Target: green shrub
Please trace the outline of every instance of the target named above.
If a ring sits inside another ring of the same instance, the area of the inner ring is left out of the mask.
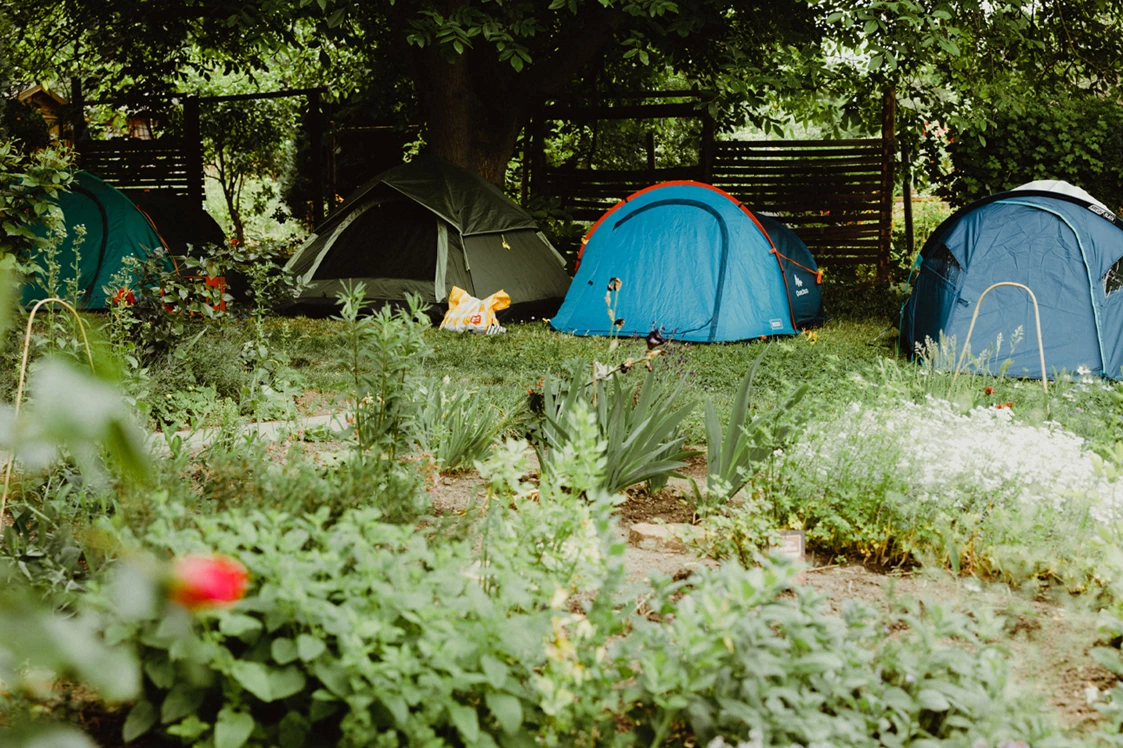
[[[1118,213],[1123,207],[1123,181],[1117,166],[1123,159],[1123,112],[1113,99],[1090,93],[1076,95],[1070,87],[1062,91],[1034,91],[1031,99],[1020,102],[1021,107],[997,110],[991,114],[992,121],[985,130],[958,132],[948,147],[953,168],[950,174],[938,177],[940,194],[954,205],[960,205],[1032,180],[1061,179],[1083,188]]]
[[[1009,689],[1005,651],[987,643],[996,631],[985,622],[935,606],[910,605],[893,610],[887,619],[858,603],[846,602],[840,618],[826,613],[819,593],[800,587],[790,597],[794,568],[770,566],[746,570],[733,563],[714,570],[703,569],[684,583],[664,584],[648,604],[659,617],[636,620],[621,649],[634,665],[634,680],[627,686],[624,703],[634,705],[628,713],[639,743],[654,746],[667,742],[672,729],[684,723],[699,745],[716,736],[758,745],[898,746],[911,745],[993,745],[1001,739],[1024,740],[1037,747],[1040,740],[1058,736],[1055,729]],[[885,636],[891,628],[904,629],[899,636]]]
[[[429,465],[422,461],[396,461],[382,455],[373,455],[358,460],[350,449],[327,454],[321,466],[297,444],[284,448],[259,439],[240,437],[228,443],[214,442],[199,455],[197,466],[190,470],[199,488],[187,496],[181,491],[175,492],[176,499],[190,506],[222,511],[233,509],[268,509],[300,514],[326,508],[333,518],[350,509],[369,507],[377,509],[386,522],[401,523],[414,521],[430,508],[430,499],[424,487]],[[168,480],[175,486],[174,474]]]
[[[217,552],[239,559],[255,580],[248,596],[233,608],[203,613],[203,625],[165,619],[117,627],[115,637],[140,641],[147,697],[134,707],[124,729],[129,740],[153,730],[190,741],[213,740],[216,746],[267,745],[374,745],[423,742],[442,744],[514,743],[529,734],[557,729],[556,706],[562,694],[543,673],[550,655],[546,644],[570,614],[561,612],[572,591],[605,589],[604,600],[589,602],[589,620],[603,621],[602,637],[621,631],[612,593],[622,551],[609,529],[610,500],[588,501],[547,485],[541,504],[527,501],[519,512],[509,512],[502,501],[491,502],[480,536],[435,527],[432,534],[384,522],[376,509],[349,510],[333,520],[327,508],[301,516],[270,510],[235,509],[203,514],[157,496],[152,507],[156,519],[145,529],[144,543],[162,555]],[[526,446],[504,451],[483,471],[499,486],[526,462]],[[574,455],[570,466],[581,473],[596,456]],[[588,706],[581,714],[611,723],[611,716]]]
[[[507,418],[478,391],[454,388],[450,378],[442,380],[430,379],[421,387],[420,394],[423,398],[417,422],[420,447],[437,461],[440,470],[449,472],[470,468],[474,463],[485,459],[494,441],[507,427]]]
[[[580,402],[590,406],[601,439],[605,445],[605,466],[599,487],[610,493],[616,493],[636,484],[668,474],[685,465],[684,460],[693,454],[681,448],[685,439],[678,428],[696,403],[682,395],[681,383],[669,384],[649,370],[638,388],[623,383],[624,372],[602,373],[585,361],[575,361],[562,377],[545,377],[540,395],[533,395],[536,402],[532,408],[541,414],[532,436],[544,474],[553,473],[558,454],[571,446],[572,438],[566,425],[566,417]]]
[[[1082,541],[1104,520],[1113,516],[1116,486],[1094,472],[1095,461],[1081,439],[1050,424],[1037,426],[1015,420],[1008,407],[959,405],[929,397],[922,405],[901,400],[890,390],[882,399],[855,403],[814,427],[786,457],[774,495],[778,517],[793,517],[807,532],[808,542],[826,552],[865,558],[883,564],[924,562],[1037,590],[1044,585],[1058,585],[1074,591],[1085,590],[1093,578],[1098,549]]]

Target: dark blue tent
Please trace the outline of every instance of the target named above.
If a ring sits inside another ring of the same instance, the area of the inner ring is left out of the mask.
[[[666,182],[637,192],[608,211],[586,235],[578,271],[561,307],[550,323],[555,329],[580,335],[608,335],[614,326],[605,305],[605,294],[612,277],[621,280],[615,317],[624,321],[617,334],[642,337],[656,327],[674,339],[703,342],[742,340],[791,333],[821,321],[820,274],[805,244],[775,219],[753,215],[726,192],[697,182]]]
[[[1046,374],[1083,367],[1119,379],[1123,371],[1123,226],[1112,212],[1084,192],[1063,183],[1052,183],[1050,190],[1023,188],[990,196],[963,208],[940,225],[928,240],[917,260],[919,271],[915,285],[901,312],[900,343],[911,356],[929,340],[954,339],[959,355],[980,295],[994,283],[1020,282],[1034,292],[1040,308]],[[1041,377],[1033,307],[1028,295],[1019,288],[998,287],[985,297],[969,345],[975,355],[994,347],[999,335],[1003,336],[1002,350],[984,358],[986,370],[994,374],[1009,359],[1009,376]],[[1009,341],[1020,327],[1023,338],[1011,353]]]

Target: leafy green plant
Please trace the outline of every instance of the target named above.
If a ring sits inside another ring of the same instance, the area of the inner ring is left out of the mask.
[[[484,460],[496,438],[506,427],[506,419],[491,402],[483,398],[479,392],[460,388],[449,393],[452,386],[451,379],[440,380],[430,379],[419,389],[423,399],[417,418],[420,448],[434,457],[441,471],[454,471],[471,467],[475,462]]]
[[[291,368],[289,358],[278,336],[266,330],[265,318],[276,303],[284,299],[291,299],[298,291],[299,282],[292,274],[284,270],[281,260],[282,247],[274,244],[263,244],[250,248],[235,246],[230,249],[229,254],[232,272],[245,278],[251,303],[250,314],[252,337],[242,345],[241,360],[250,371],[250,377],[243,388],[242,403],[259,419],[291,414],[294,390],[302,378]]]
[[[73,748],[93,748],[96,744],[74,726],[56,723],[44,717],[42,708],[34,708],[42,698],[45,676],[71,679],[91,689],[108,703],[128,702],[140,693],[140,663],[133,648],[127,644],[108,645],[102,636],[107,618],[89,607],[63,612],[53,609],[50,598],[45,601],[42,593],[24,584],[6,561],[0,561],[0,631],[0,677],[6,686],[0,696],[0,708],[5,712],[5,722],[0,727],[0,743],[15,748],[32,748],[45,745]]]
[[[759,412],[749,419],[749,401],[753,379],[768,350],[767,347],[752,363],[742,380],[735,395],[726,434],[722,432],[720,421],[711,398],[705,400],[705,420],[707,440],[707,489],[704,495],[709,502],[723,502],[737,493],[752,480],[761,465],[772,459],[775,452],[788,446],[798,433],[801,422],[807,419],[800,416],[797,406],[807,393],[808,385],[801,385],[775,405]],[[701,502],[702,496],[695,493],[696,509]]]
[[[780,538],[779,529],[771,504],[762,497],[754,497],[742,502],[724,504],[701,517],[697,527],[683,538],[686,544],[705,556],[721,561],[733,560],[746,568],[759,563],[769,550],[779,545]]]
[[[1012,738],[1036,745],[1058,732],[1010,691],[1004,651],[988,642],[994,633],[989,624],[938,606],[900,605],[885,620],[859,603],[847,602],[839,618],[826,613],[820,595],[809,588],[793,588],[794,567],[769,564],[748,570],[729,562],[716,570],[702,569],[685,582],[660,584],[649,604],[653,615],[633,621],[635,628],[622,644],[634,665],[634,679],[627,686],[623,703],[633,705],[628,715],[639,742],[657,747],[669,742],[672,730],[687,730],[700,745],[716,737],[765,745],[896,746],[941,741],[963,745],[994,745],[997,740]],[[885,637],[886,625],[904,629],[899,636]]]
[[[189,630],[187,640],[152,625],[142,633],[147,698],[135,705],[124,730],[129,741],[153,729],[195,741],[209,739],[222,746],[306,743],[311,737],[351,745],[368,745],[387,734],[399,739],[477,742],[482,734],[513,736],[542,718],[527,687],[535,666],[545,659],[541,644],[549,632],[551,612],[540,597],[553,591],[534,593],[516,573],[495,563],[489,567],[490,595],[470,573],[471,542],[429,542],[410,527],[384,524],[375,510],[357,510],[329,524],[327,509],[300,518],[274,512],[236,512],[191,523],[197,527],[177,532],[157,524],[149,531],[149,542],[178,554],[210,544],[243,562],[257,581],[248,597],[232,609],[206,614],[207,626]]]
[[[957,206],[1035,179],[1062,179],[1083,187],[1117,212],[1123,207],[1123,184],[1116,173],[1104,165],[1117,162],[1123,154],[1123,139],[1120,134],[1123,125],[1118,108],[1103,98],[1087,93],[1077,93],[1066,87],[1060,91],[1035,89],[1016,106],[991,111],[985,121],[958,133],[948,148],[952,166],[950,173],[939,175],[940,193]]]
[[[576,361],[561,377],[547,377],[543,382],[540,407],[541,417],[533,436],[543,472],[550,473],[557,455],[572,440],[564,418],[581,400],[590,405],[601,437],[606,443],[606,467],[600,488],[612,493],[683,467],[691,453],[683,449],[684,437],[678,432],[682,422],[696,403],[683,397],[680,384],[668,385],[649,370],[638,389],[624,384],[622,375],[589,376],[590,367],[583,361]]]
[[[375,448],[386,451],[392,458],[403,444],[408,443],[413,421],[417,417],[418,395],[414,382],[419,363],[431,351],[424,335],[431,325],[420,296],[408,295],[406,309],[394,311],[387,305],[364,317],[363,311],[367,303],[365,284],[359,283],[345,289],[339,296],[342,335],[347,347],[347,361],[354,400],[356,443],[360,454]]]
[[[355,460],[351,451],[342,451],[344,458],[321,465],[302,451],[299,444],[291,444],[283,453],[284,460],[275,460],[276,446],[263,440],[239,436],[226,442],[214,441],[187,471],[200,485],[199,491],[186,494],[176,490],[172,497],[188,506],[200,506],[222,511],[257,507],[299,514],[327,509],[333,518],[350,509],[373,507],[380,511],[385,522],[402,524],[414,521],[429,508],[429,495],[424,489],[424,482],[429,476],[429,464],[424,461],[398,461],[377,455]]]

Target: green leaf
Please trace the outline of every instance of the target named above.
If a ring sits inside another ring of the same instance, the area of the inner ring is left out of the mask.
[[[176,685],[168,694],[162,703],[160,717],[163,724],[175,722],[195,712],[202,703],[205,692],[201,689],[182,683]]]
[[[325,662],[321,660],[313,664],[312,669],[315,676],[330,692],[339,697],[346,697],[352,694],[352,690],[349,675],[337,662]]]
[[[1117,675],[1123,675],[1123,655],[1120,650],[1113,647],[1108,647],[1098,646],[1092,648],[1089,653],[1096,662],[1105,668]]]
[[[273,700],[268,669],[260,663],[238,660],[231,668],[231,677],[244,688],[262,701],[268,702]]]
[[[453,724],[467,743],[471,744],[477,742],[479,738],[479,729],[478,716],[476,710],[460,704],[453,703],[448,705],[450,716]]]
[[[154,685],[163,690],[170,690],[175,684],[175,668],[173,663],[165,656],[152,656],[144,663],[144,671]]]
[[[950,707],[950,704],[945,696],[937,691],[929,688],[920,690],[917,696],[917,701],[922,708],[930,711],[941,712],[947,711]]]
[[[255,722],[252,716],[245,712],[237,712],[227,705],[221,710],[215,723],[214,738],[214,748],[239,748],[246,743],[252,733],[255,726]]]
[[[504,732],[511,734],[517,733],[522,725],[523,713],[520,700],[511,694],[489,692],[484,696],[487,707],[499,723]]]
[[[178,723],[166,728],[168,734],[182,738],[184,743],[194,744],[198,738],[210,729],[210,724],[202,721],[194,714],[188,716]]]
[[[319,638],[306,634],[299,634],[296,644],[300,659],[306,662],[313,660],[320,656],[326,649],[326,644]]]
[[[493,688],[498,689],[502,688],[507,678],[508,670],[507,666],[495,657],[489,654],[485,654],[481,659],[481,667],[489,683]]]
[[[288,638],[283,637],[272,640],[271,648],[271,654],[274,661],[281,665],[286,665],[297,659],[299,655],[297,644]]]
[[[264,626],[260,620],[245,614],[233,613],[225,615],[220,621],[219,629],[224,635],[237,638],[247,642],[252,642],[261,631]]]
[[[291,666],[281,669],[270,669],[269,674],[269,686],[272,700],[277,700],[287,698],[303,690],[306,684],[306,678],[302,670],[295,666]]]
[[[129,743],[148,732],[157,722],[158,714],[154,705],[147,700],[141,700],[131,709],[124,724],[122,734],[125,743]]]
[[[24,748],[97,748],[96,744],[86,735],[76,728],[58,725],[52,725],[48,727],[34,728],[30,735],[23,734],[22,738],[16,737],[15,744]]]

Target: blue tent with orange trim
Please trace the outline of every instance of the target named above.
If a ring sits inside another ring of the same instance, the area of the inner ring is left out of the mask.
[[[614,206],[592,227],[583,244],[578,270],[562,305],[550,323],[554,329],[579,335],[607,335],[615,331],[622,336],[646,336],[653,328],[674,339],[699,342],[737,341],[792,333],[822,321],[821,276],[808,249],[796,235],[773,218],[755,215],[721,189],[697,182],[679,181],[658,184],[640,191]],[[608,310],[604,296],[613,278],[621,280],[614,310]]]

